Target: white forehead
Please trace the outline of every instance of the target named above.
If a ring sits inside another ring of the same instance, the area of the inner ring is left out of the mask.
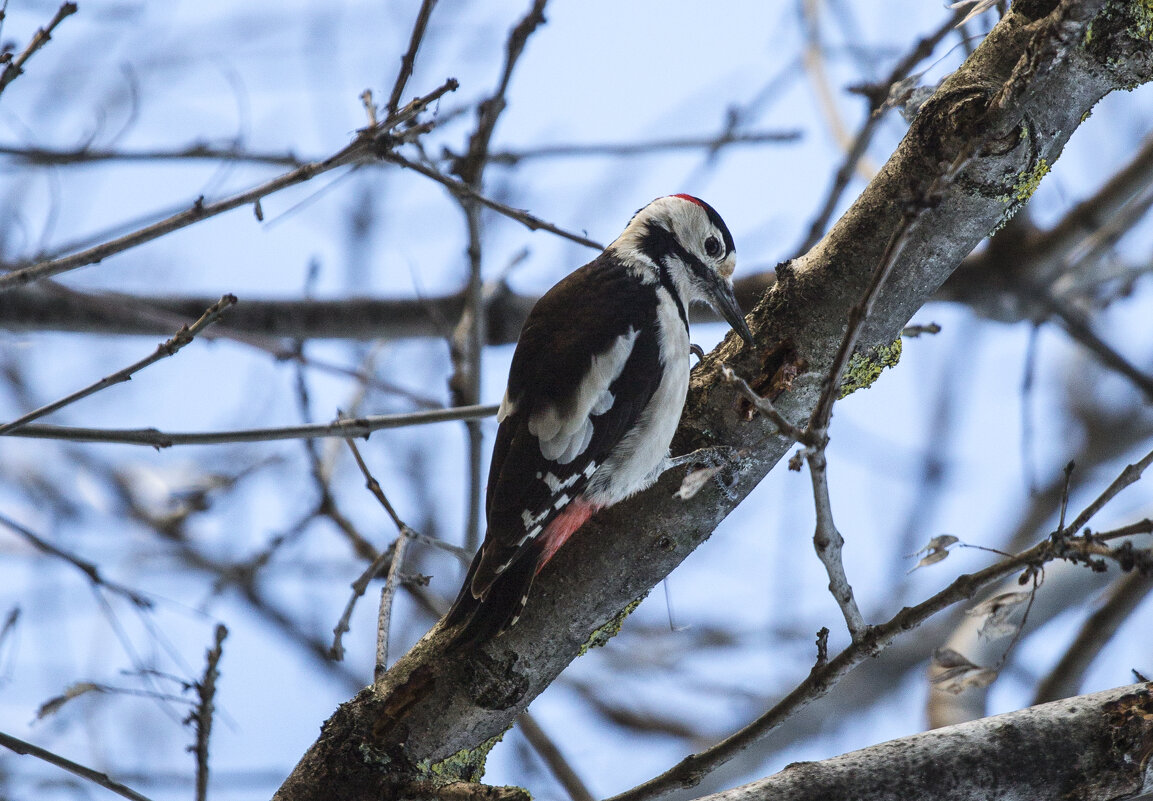
[[[700,241],[712,233],[720,233],[710,220],[704,208],[691,200],[676,196],[666,196],[654,200],[639,212],[633,220],[633,225],[655,219],[664,223],[665,227],[672,231],[683,241]]]

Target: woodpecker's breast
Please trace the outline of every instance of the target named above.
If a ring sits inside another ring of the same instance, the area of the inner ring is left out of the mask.
[[[670,444],[680,419],[688,388],[690,344],[687,327],[676,302],[664,285],[656,288],[658,299],[656,313],[656,333],[659,345],[659,367],[661,374],[656,388],[634,427],[626,433],[591,479],[585,495],[590,502],[600,505],[613,504],[650,486],[661,473],[667,460]]]

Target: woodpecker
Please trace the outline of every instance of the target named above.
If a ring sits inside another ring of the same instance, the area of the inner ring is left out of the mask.
[[[564,278],[538,301],[526,319],[514,352],[507,387],[497,415],[498,424],[486,493],[487,533],[443,625],[459,627],[449,647],[459,647],[496,636],[515,624],[527,603],[534,578],[559,549],[594,513],[650,486],[669,465],[669,447],[681,415],[688,388],[690,345],[687,309],[694,301],[712,305],[747,343],[753,339],[733,294],[734,242],[723,220],[708,203],[687,194],[659,197],[636,213],[620,236],[595,259]]]

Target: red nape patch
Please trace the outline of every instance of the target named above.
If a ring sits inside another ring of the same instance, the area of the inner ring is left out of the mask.
[[[549,523],[540,536],[540,541],[543,551],[536,570],[537,575],[565,542],[601,507],[590,503],[579,497],[569,503],[563,511]]]
[[[687,194],[682,193],[672,195],[672,197],[680,198],[691,202],[695,204],[704,208],[704,203],[699,199],[694,196]]]

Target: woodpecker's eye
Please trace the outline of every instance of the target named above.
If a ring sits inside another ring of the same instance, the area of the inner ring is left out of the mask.
[[[709,257],[714,258],[720,254],[721,246],[717,238],[713,236],[709,236],[705,241],[704,246],[705,252]]]

